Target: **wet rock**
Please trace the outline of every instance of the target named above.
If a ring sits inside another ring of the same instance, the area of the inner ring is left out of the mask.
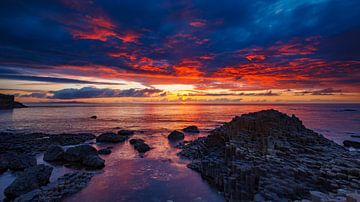
[[[87,167],[99,169],[97,168],[103,168],[105,165],[105,160],[101,159],[98,155],[88,155],[84,157],[82,161],[82,164]]]
[[[104,133],[98,136],[96,139],[97,142],[111,143],[115,143],[122,142],[126,140],[126,137],[121,135],[116,134],[111,132],[107,132],[105,133]]]
[[[200,133],[200,131],[197,126],[191,125],[193,126],[189,126],[183,129],[184,132],[191,133]]]
[[[184,133],[180,132],[176,130],[172,131],[168,136],[168,139],[171,141],[176,141],[183,140],[184,138]]]
[[[23,170],[30,167],[35,166],[37,163],[36,158],[33,156],[25,154],[23,154],[9,153],[11,154],[7,154],[6,157],[8,161],[8,168],[11,170],[16,171]]]
[[[2,154],[1,156],[0,154],[0,174],[8,170],[9,166],[9,162],[6,156],[7,155]]]
[[[227,201],[250,201],[257,199],[267,201],[291,201],[305,199],[309,200],[313,197],[323,196],[322,194],[334,193],[338,190],[343,189],[352,191],[360,189],[360,181],[355,179],[360,175],[358,169],[360,165],[360,154],[350,152],[343,147],[306,128],[296,116],[288,116],[275,110],[266,110],[258,112],[251,113],[236,117],[229,123],[215,129],[207,136],[179,146],[182,150],[179,155],[193,160],[187,167],[201,173],[202,177],[216,186],[224,195]]]
[[[71,147],[66,150],[64,155],[64,159],[67,161],[72,162],[78,162],[83,160],[86,156],[91,155],[97,155],[97,150],[93,147],[89,145],[78,145],[80,146]]]
[[[61,146],[57,145],[53,145],[51,146],[50,146],[44,154],[43,160],[44,159],[46,161],[58,161],[63,160],[63,157],[65,152],[63,148]]]
[[[132,139],[129,141],[139,153],[144,153],[152,149],[150,147],[148,144],[147,145],[143,139]]]
[[[105,155],[111,154],[112,150],[111,152],[111,149],[105,148],[106,149],[102,149],[98,150],[98,154]]]
[[[348,140],[344,140],[346,141],[343,141],[343,145],[346,147],[351,147],[355,148],[360,149],[360,142],[352,141]]]
[[[82,189],[87,186],[88,183],[94,175],[94,173],[88,172],[75,172],[73,173],[69,173],[59,178],[54,182],[48,184],[32,191],[22,195],[15,199],[15,202],[41,201],[61,201],[65,198],[78,192]]]
[[[7,198],[12,199],[16,198],[16,197],[26,193],[47,184],[51,175],[53,168],[49,166],[44,165],[40,165],[34,166],[26,169],[21,173],[20,173],[14,181],[5,189],[4,194],[5,194]]]
[[[131,130],[119,130],[118,133],[118,135],[125,136],[129,136],[134,135],[135,132]]]
[[[97,116],[92,116],[89,118],[93,119],[97,119]]]

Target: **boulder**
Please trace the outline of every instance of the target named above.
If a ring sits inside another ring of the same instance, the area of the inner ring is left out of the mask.
[[[11,170],[17,171],[26,169],[27,168],[34,166],[37,164],[36,158],[33,156],[32,156],[25,154],[20,154],[10,153],[12,154],[8,154],[6,157],[8,161],[8,168]]]
[[[200,133],[200,131],[197,126],[193,125],[192,125],[190,126],[189,126],[183,129],[184,132],[191,133]]]
[[[152,149],[150,147],[148,144],[144,143],[139,143],[141,144],[135,144],[134,147],[139,153],[144,153]]]
[[[126,140],[126,137],[121,135],[116,134],[111,132],[108,132],[104,133],[98,136],[96,139],[97,142],[114,143],[122,142]]]
[[[128,142],[133,145],[138,144],[144,143],[144,140],[142,139],[132,139]]]
[[[125,136],[129,136],[134,135],[135,132],[131,130],[119,130],[118,133],[118,135]]]
[[[91,155],[97,155],[97,150],[93,147],[89,145],[81,145],[73,147],[67,149],[64,155],[64,159],[67,161],[74,162],[82,161],[86,156]]]
[[[97,119],[97,116],[92,116],[89,118],[93,119]]]
[[[176,130],[172,131],[168,136],[168,139],[171,141],[176,141],[183,140],[184,138],[184,133],[180,132]]]
[[[12,199],[13,199],[21,195],[31,191],[47,184],[51,175],[53,169],[52,167],[41,164],[41,165],[34,166],[26,169],[21,173],[20,173],[14,181],[5,189],[4,193],[7,198]]]
[[[44,154],[43,160],[44,159],[46,161],[57,161],[62,160],[65,152],[63,148],[61,146],[57,145],[51,145]]]
[[[346,147],[351,147],[355,148],[360,149],[360,142],[352,141],[348,140],[344,140],[346,141],[343,141],[343,145]]]
[[[6,156],[7,155],[2,154],[1,156],[0,154],[0,174],[8,170],[9,166],[9,162]]]
[[[88,155],[83,158],[82,163],[83,165],[91,168],[103,168],[105,165],[105,160],[104,160],[97,155]]]
[[[111,152],[111,149],[105,148],[106,149],[102,149],[98,150],[98,154],[105,155],[111,154],[112,150]]]

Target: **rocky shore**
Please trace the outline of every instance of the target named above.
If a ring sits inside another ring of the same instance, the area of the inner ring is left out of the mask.
[[[5,201],[59,201],[65,197],[75,193],[85,187],[95,173],[94,170],[103,168],[106,162],[98,155],[108,154],[112,153],[110,149],[97,150],[89,144],[84,144],[85,142],[96,138],[95,135],[86,133],[74,134],[45,134],[41,133],[23,134],[0,133],[0,174],[8,170],[12,171],[16,175],[16,179],[3,191],[6,197]],[[62,165],[75,168],[74,173],[68,173],[56,180],[56,182],[48,183],[53,170],[52,166],[41,164],[37,165],[37,161],[35,155],[44,152],[43,160],[51,164]],[[127,135],[129,135],[129,131],[121,131],[120,134],[115,134],[115,139],[123,138]],[[67,148],[63,146],[71,146]]]
[[[208,181],[224,193],[224,197],[229,201],[293,201],[298,200],[329,201],[356,201],[359,196],[357,192],[360,190],[360,157],[359,153],[349,151],[343,147],[306,128],[296,116],[289,116],[274,110],[266,110],[236,117],[230,122],[212,131],[209,136],[198,139],[180,146],[182,150],[179,155],[193,160],[188,167],[200,173]]]

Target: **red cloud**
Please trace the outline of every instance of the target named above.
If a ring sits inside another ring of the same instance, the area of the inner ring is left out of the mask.
[[[189,23],[191,25],[189,26],[196,27],[202,27],[206,25],[206,20],[195,20],[197,21],[193,21]]]

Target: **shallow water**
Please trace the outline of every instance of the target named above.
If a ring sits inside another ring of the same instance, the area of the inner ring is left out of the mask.
[[[143,159],[139,155],[128,142],[113,145],[103,144],[94,146],[101,148],[112,146],[113,153],[107,156],[102,156],[106,161],[106,167],[95,176],[87,187],[77,194],[67,199],[67,201],[162,201],[170,200],[177,201],[223,201],[221,195],[200,178],[198,174],[186,168],[187,161],[179,159],[176,155],[178,151],[166,138],[170,130],[179,129],[189,125],[197,125],[202,132],[198,135],[187,135],[185,139],[189,140],[206,135],[208,131],[224,122],[229,122],[233,116],[249,112],[273,108],[289,114],[294,114],[302,120],[305,126],[314,130],[339,143],[346,139],[360,140],[350,135],[360,135],[360,105],[309,104],[305,105],[294,104],[289,105],[197,105],[131,104],[103,105],[90,105],[76,104],[70,106],[52,105],[48,106],[40,105],[30,108],[0,111],[0,130],[4,131],[25,133],[34,132],[59,133],[68,132],[92,132],[97,134],[106,131],[115,131],[121,128],[139,130],[133,138],[143,138],[153,149],[145,154]],[[57,166],[53,173],[52,180],[61,175],[74,170]],[[0,176],[0,189],[4,188],[4,182],[9,183],[9,179],[14,178],[9,172]],[[88,118],[94,115],[98,116],[96,120]],[[39,155],[38,162],[42,161]]]

